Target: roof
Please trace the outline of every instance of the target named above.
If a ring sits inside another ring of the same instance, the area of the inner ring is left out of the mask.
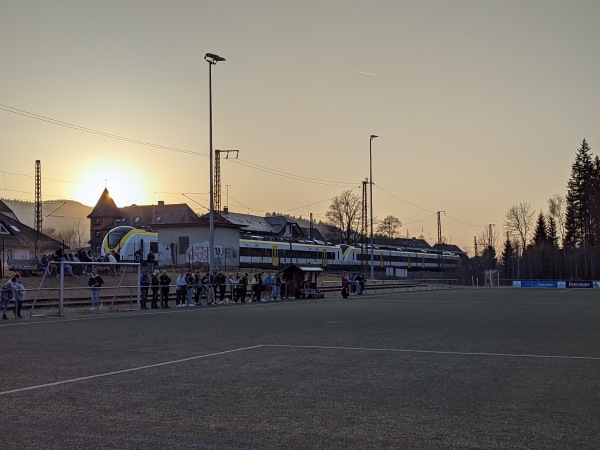
[[[120,208],[119,209],[122,218],[119,225],[128,225],[134,227],[140,227],[168,224],[197,223],[199,219],[198,215],[185,203],[177,204],[166,204],[160,202],[156,205],[132,205]]]
[[[1,200],[0,201],[0,213],[13,219],[14,220],[18,221],[18,219],[16,215],[8,205]]]
[[[259,234],[278,234],[275,227],[264,217],[250,215],[248,214],[244,214],[228,212],[221,213],[221,217],[229,222],[229,223],[237,225],[241,227],[243,231]]]
[[[290,264],[283,269],[278,272],[282,272],[290,270],[295,270],[303,272],[318,273],[319,273],[323,272],[323,268],[322,268],[318,266],[301,266],[294,264]]]
[[[42,233],[37,234],[36,230],[20,222],[11,210],[1,201],[0,202],[8,211],[1,208],[0,213],[0,237],[4,240],[6,245],[12,247],[21,247],[32,248],[37,238],[39,248],[49,248],[62,246],[62,243]]]
[[[94,218],[115,218],[117,219],[122,217],[121,213],[109,193],[107,188],[105,188],[98,201],[94,207],[92,211],[87,217],[91,219]]]

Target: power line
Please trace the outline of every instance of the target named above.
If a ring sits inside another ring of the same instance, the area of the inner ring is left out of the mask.
[[[176,152],[186,154],[201,156],[208,156],[208,154],[157,144],[126,137],[89,128],[66,122],[33,113],[6,105],[0,103],[0,110],[37,120],[68,128],[88,133],[132,143]]]
[[[78,125],[44,116],[20,109],[12,107],[8,105],[0,104],[0,110],[56,125],[88,133],[132,143],[185,154],[208,157],[208,154],[149,142],[122,136]],[[241,160],[232,160],[243,166],[290,179],[294,179],[298,181],[309,181],[312,183],[333,186],[344,186],[351,187],[354,183],[342,181],[324,180],[312,178],[281,171],[247,161]]]

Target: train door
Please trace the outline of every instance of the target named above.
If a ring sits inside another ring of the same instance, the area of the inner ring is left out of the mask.
[[[328,258],[328,254],[327,249],[323,249],[322,252],[322,266],[325,267],[327,266]]]
[[[279,265],[279,261],[278,248],[277,246],[273,246],[272,249],[272,266],[274,267],[278,267]]]

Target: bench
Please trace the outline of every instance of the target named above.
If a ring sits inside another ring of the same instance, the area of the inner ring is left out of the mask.
[[[24,275],[35,275],[43,273],[44,269],[40,268],[36,260],[34,259],[10,259],[8,262],[8,267],[10,271],[22,273],[20,274]]]

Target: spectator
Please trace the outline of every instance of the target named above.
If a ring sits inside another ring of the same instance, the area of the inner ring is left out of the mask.
[[[194,293],[194,302],[195,306],[200,304],[201,286],[201,281],[200,272],[201,271],[197,270],[194,273],[193,277]]]
[[[233,273],[231,273],[228,280],[230,286],[231,296],[231,300],[236,303],[237,303],[238,299],[238,286],[239,280],[238,276],[234,276]]]
[[[239,293],[238,297],[241,302],[245,303],[246,294],[247,294],[248,279],[248,275],[246,272],[243,277],[240,279],[239,284]]]
[[[155,270],[154,269],[156,263],[156,259],[154,253],[151,251],[149,251],[146,261],[147,266],[147,270],[151,273]]]
[[[6,314],[10,300],[13,298],[14,286],[15,281],[16,283],[16,278],[12,277],[9,281],[2,286],[0,293],[0,306],[2,310],[3,315],[1,320],[9,320]]]
[[[214,281],[214,277],[208,272],[202,277],[201,282],[202,296],[205,296],[207,305],[214,304],[214,299],[212,286]]]
[[[227,280],[224,274],[223,274],[220,270],[214,280],[215,284],[215,298],[216,296],[216,288],[218,285],[219,297],[219,304],[223,304],[224,302],[225,295],[226,289],[226,284]]]
[[[274,280],[270,273],[269,272],[264,280],[264,283],[265,293],[264,298],[267,300],[272,300],[273,298],[273,294]]]
[[[115,276],[116,274],[115,265],[117,262],[114,252],[110,252],[107,256],[107,260],[110,264],[110,274],[111,276]]]
[[[91,288],[91,295],[92,307],[89,309],[92,311],[97,311],[103,308],[103,304],[100,301],[100,288],[104,282],[100,275],[93,269],[92,274],[88,281],[88,284]]]
[[[21,313],[21,309],[22,303],[25,299],[25,290],[21,279],[21,275],[17,274],[14,278],[15,278],[15,282],[13,283],[14,291],[15,311],[14,309],[15,318],[22,318]]]
[[[183,272],[180,273],[176,280],[176,307],[181,307],[185,306],[187,294],[187,282]]]
[[[188,271],[186,274],[186,280],[187,300],[186,304],[188,307],[191,306],[193,307],[196,306],[193,300],[195,287],[194,286],[194,276],[192,272]]]
[[[281,285],[282,283],[280,274],[276,274],[274,278],[273,295],[273,299],[277,301],[281,294]]]
[[[151,286],[152,294],[151,305],[151,309],[158,309],[158,303],[157,305],[159,291],[160,287],[159,286],[159,272],[160,271],[156,270],[151,274],[150,280],[151,278]]]
[[[163,270],[159,278],[159,282],[161,289],[161,306],[164,308],[170,308],[168,305],[171,279],[167,274],[166,270]]]
[[[144,310],[148,309],[146,305],[149,291],[150,283],[150,278],[145,270],[140,277],[140,289],[141,299],[140,301],[141,305],[141,309]]]

